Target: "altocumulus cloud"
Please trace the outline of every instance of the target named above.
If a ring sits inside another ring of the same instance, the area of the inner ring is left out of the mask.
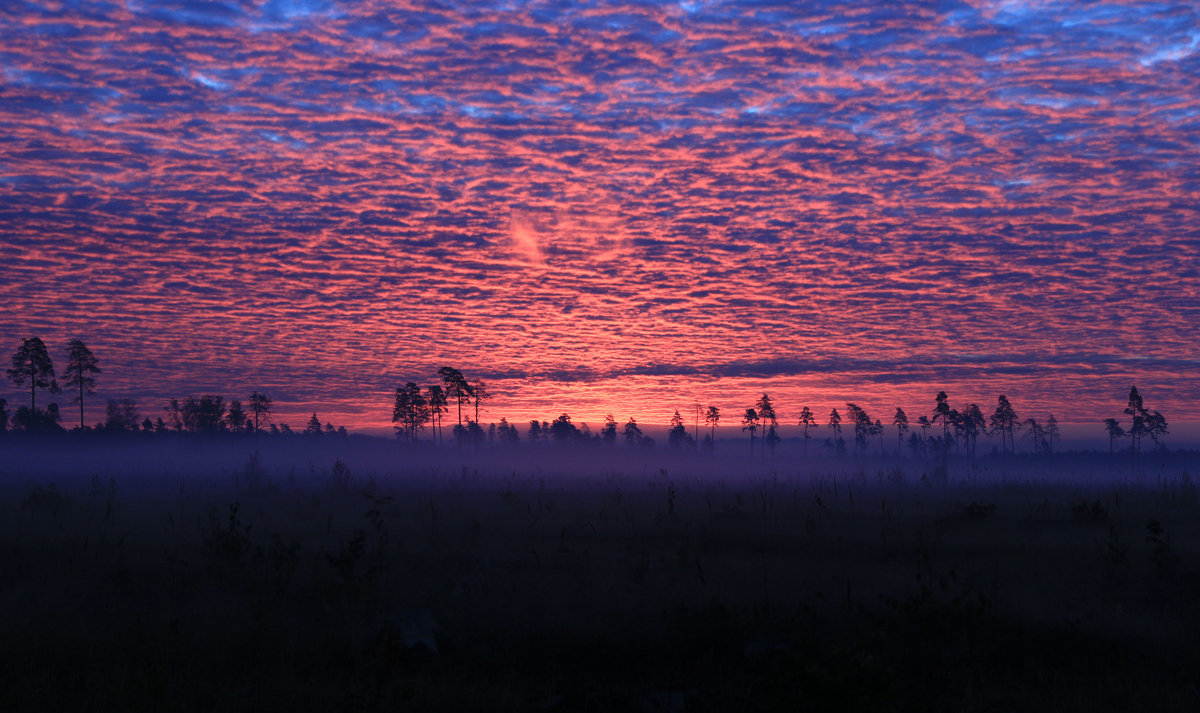
[[[59,342],[81,335],[113,365],[105,387],[149,400],[190,391],[270,387],[386,421],[357,402],[378,398],[399,378],[428,379],[442,362],[496,375],[512,409],[556,398],[535,385],[539,375],[569,383],[658,378],[693,392],[715,379],[734,383],[830,373],[890,387],[1034,374],[1090,407],[1080,374],[1174,384],[1177,411],[1197,417],[1196,332],[1200,309],[1195,267],[1200,253],[1200,14],[1191,6],[1010,3],[527,3],[497,8],[472,4],[290,1],[259,3],[6,3],[0,14],[0,251],[5,270],[0,331],[9,342],[33,332]]]

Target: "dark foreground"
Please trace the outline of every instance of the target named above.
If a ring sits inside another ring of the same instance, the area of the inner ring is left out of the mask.
[[[469,469],[412,482],[326,467],[306,485],[249,461],[225,486],[131,490],[103,477],[70,486],[9,480],[0,503],[0,681],[0,710],[255,711],[835,711],[1200,710],[1200,502],[1189,478],[1167,476],[1146,487],[960,483],[908,463],[897,469],[717,482],[672,474],[594,477],[565,487],[537,475],[484,478]]]

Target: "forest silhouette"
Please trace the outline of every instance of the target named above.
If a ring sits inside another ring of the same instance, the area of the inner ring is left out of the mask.
[[[444,416],[454,410],[449,441],[460,447],[533,445],[537,444],[615,446],[619,441],[631,448],[650,449],[657,445],[632,416],[621,426],[610,412],[596,432],[564,412],[551,420],[530,420],[523,431],[505,417],[484,427],[480,419],[481,408],[493,397],[484,379],[469,380],[460,369],[445,365],[436,370],[441,382],[422,386],[410,381],[395,389],[391,418],[397,438],[409,443],[446,444]],[[82,340],[74,339],[67,344],[63,381],[71,402],[79,407],[79,421],[70,432],[112,435],[183,433],[191,434],[347,436],[347,428],[322,421],[315,412],[296,433],[287,423],[274,423],[271,397],[255,390],[244,401],[211,394],[169,398],[157,416],[143,415],[138,402],[129,398],[107,399],[104,421],[88,426],[84,414],[84,398],[95,394],[100,362]],[[1000,395],[989,417],[976,402],[954,409],[945,391],[938,391],[928,414],[920,414],[913,425],[902,407],[896,407],[891,423],[896,439],[895,457],[947,457],[951,454],[977,457],[981,435],[1000,439],[994,455],[1016,454],[1021,439],[1032,454],[1053,454],[1061,443],[1061,431],[1056,416],[1021,418],[1005,393]],[[29,402],[10,413],[7,399],[0,399],[0,431],[43,435],[65,431],[62,412],[56,402],[38,408],[38,393],[62,394],[48,348],[39,337],[26,338],[14,352],[6,372],[11,384],[28,389]],[[875,441],[878,455],[887,455],[884,423],[855,402],[846,402],[843,415],[835,405],[821,424],[808,404],[799,409],[797,422],[805,456],[814,438],[827,454],[863,456],[869,454]],[[1165,450],[1169,424],[1161,412],[1147,408],[1136,386],[1132,386],[1122,413],[1129,421],[1113,417],[1102,421],[1112,454],[1120,442],[1130,453],[1140,454],[1148,440],[1153,450]],[[695,403],[691,434],[678,408],[671,414],[665,440],[671,450],[714,450],[723,413],[719,406]],[[782,440],[780,418],[773,398],[764,393],[740,414],[738,429],[748,437],[749,453],[773,456]],[[843,432],[843,422],[852,428],[849,447]],[[708,432],[700,436],[701,417]]]

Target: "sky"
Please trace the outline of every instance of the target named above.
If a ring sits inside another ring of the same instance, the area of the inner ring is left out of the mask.
[[[239,399],[258,389],[274,397],[278,419],[299,426],[310,412],[353,429],[387,427],[396,386],[435,383],[437,367],[450,364],[491,385],[481,420],[572,417],[596,425],[605,413],[657,424],[697,403],[719,405],[729,425],[765,391],[790,425],[805,404],[822,415],[853,400],[887,422],[897,405],[916,418],[946,389],[953,407],[977,401],[988,414],[1005,392],[1020,415],[1091,424],[1119,414],[1132,383],[1171,422],[1200,420],[1200,9],[1188,2],[404,2],[301,0],[8,2],[0,6],[0,351],[31,335],[45,339],[61,372],[67,340],[80,337],[93,349],[103,370],[88,412],[98,421],[108,398],[136,398],[144,415],[157,416],[167,397],[211,393]],[[19,404],[23,390],[5,382],[0,394]]]

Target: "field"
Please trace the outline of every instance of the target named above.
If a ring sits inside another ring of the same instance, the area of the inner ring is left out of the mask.
[[[1042,458],[950,459],[946,464],[887,459],[753,460],[729,443],[720,457],[675,456],[668,452],[406,450],[388,441],[342,440],[49,446],[0,444],[0,681],[2,710],[289,711],[836,711],[1200,710],[1200,499],[1192,479],[1200,460],[1195,453],[1120,455],[1081,453]]]

